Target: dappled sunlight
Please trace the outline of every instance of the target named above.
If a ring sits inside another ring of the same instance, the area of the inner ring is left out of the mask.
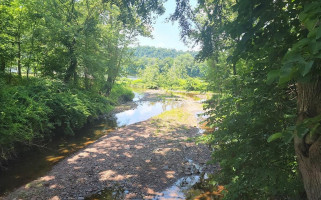
[[[223,188],[225,187],[220,185],[218,186],[217,186],[216,190],[212,191],[210,191],[204,192],[198,195],[193,198],[195,200],[219,200],[223,199],[224,195],[223,196],[223,191],[226,192],[227,192],[225,188]]]
[[[174,171],[166,171],[165,173],[167,178],[171,179],[175,177],[176,176],[174,176],[176,172]]]
[[[70,150],[66,149],[61,149],[60,152],[62,154],[66,154],[70,153]]]
[[[143,198],[147,199],[160,194],[156,191],[161,191],[187,173],[184,167],[187,157],[194,155],[196,161],[199,160],[203,163],[206,161],[201,161],[206,157],[203,149],[198,151],[196,145],[192,142],[184,139],[196,135],[197,129],[189,124],[188,121],[180,122],[176,122],[175,117],[169,120],[153,119],[117,129],[100,138],[96,143],[88,137],[82,137],[83,141],[81,145],[75,143],[60,146],[60,152],[66,152],[70,149],[74,150],[83,145],[89,145],[89,146],[70,157],[57,164],[49,174],[56,174],[56,179],[48,182],[45,187],[59,193],[58,197],[65,200],[69,193],[62,195],[60,188],[64,188],[63,191],[73,191],[77,189],[77,195],[85,196],[93,192],[101,191],[102,189],[117,185],[125,188],[129,191],[143,191],[145,196],[141,197],[139,193],[126,193],[126,198],[132,197],[140,199]],[[185,117],[177,116],[183,119]],[[188,149],[192,153],[188,153]]]
[[[97,153],[98,151],[98,149],[96,148],[86,148],[86,150],[84,151],[92,153]]]
[[[83,142],[82,148],[86,146],[95,142],[94,140],[90,140],[92,141],[88,141],[84,143]]]
[[[53,176],[45,176],[41,178],[40,181],[49,181],[55,179],[55,177]]]
[[[131,154],[127,152],[126,152],[122,155],[124,155],[129,158],[132,158],[133,157],[132,154]]]
[[[50,162],[55,163],[59,161],[64,158],[66,157],[64,156],[48,156],[47,155],[46,160]]]
[[[116,171],[111,170],[107,170],[99,173],[100,177],[99,180],[102,181],[112,180],[115,181],[119,181],[123,180],[127,178],[129,178],[132,176],[126,176],[118,174],[117,173]]]
[[[57,177],[53,176],[46,176],[42,177],[39,179],[27,184],[22,188],[26,190],[27,190],[27,191],[34,188],[41,188],[45,185],[49,183],[48,182],[53,180]]]
[[[57,196],[53,196],[55,197],[50,198],[50,200],[59,200],[61,199]]]
[[[83,157],[87,157],[91,154],[87,152],[82,152],[78,154],[69,159],[68,158],[68,163],[72,164],[70,163],[77,163],[75,162],[79,159],[85,158]]]
[[[50,189],[54,189],[58,188],[58,185],[54,184],[49,186]]]
[[[154,189],[147,187],[145,190],[148,195],[154,195],[152,196],[157,195],[161,195],[161,193],[154,191]]]
[[[144,147],[144,145],[134,145],[133,147],[138,150],[141,149],[145,148]]]

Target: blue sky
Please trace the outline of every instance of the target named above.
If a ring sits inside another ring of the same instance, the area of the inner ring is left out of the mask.
[[[161,16],[157,18],[156,22],[153,26],[153,29],[152,34],[154,39],[138,36],[138,41],[139,45],[144,46],[152,46],[173,49],[182,50],[187,51],[192,49],[188,47],[180,40],[180,33],[178,24],[176,21],[175,23],[169,22],[166,23],[166,18],[168,18],[175,10],[176,3],[175,0],[169,0],[164,4],[166,11],[162,16]],[[192,3],[195,4],[196,0],[192,0]]]

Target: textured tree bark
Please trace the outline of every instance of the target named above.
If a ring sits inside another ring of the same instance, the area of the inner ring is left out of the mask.
[[[307,196],[309,200],[321,200],[321,134],[320,129],[315,134],[311,135],[308,133],[302,138],[300,138],[296,135],[294,139],[295,150],[299,167],[302,177]],[[298,117],[297,122],[298,124],[302,122],[307,119],[315,117],[321,114],[321,78],[319,77],[312,83],[297,83],[298,101],[297,100],[298,108]]]

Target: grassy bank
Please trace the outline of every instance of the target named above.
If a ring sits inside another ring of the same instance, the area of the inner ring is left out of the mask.
[[[76,130],[83,127],[87,123],[96,119],[101,115],[110,112],[119,101],[131,100],[134,95],[131,91],[125,88],[121,85],[115,85],[108,97],[92,92],[77,88],[71,87],[60,81],[54,80],[36,78],[24,79],[13,80],[10,85],[2,81],[0,84],[0,161],[4,161],[8,159],[18,151],[29,146],[42,144],[44,141],[54,137],[58,133],[61,135],[72,135],[76,134]]]

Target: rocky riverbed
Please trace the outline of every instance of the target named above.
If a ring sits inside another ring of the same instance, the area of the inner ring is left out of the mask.
[[[199,135],[198,121],[196,116],[202,109],[202,105],[198,102],[190,98],[174,97],[175,101],[181,101],[180,106],[145,121],[126,126],[115,130],[102,137],[92,144],[59,162],[47,175],[37,179],[16,190],[3,199],[82,199],[101,192],[108,189],[120,188],[123,192],[121,198],[126,199],[152,199],[156,196],[162,196],[162,192],[182,177],[200,173],[212,172],[214,166],[209,166],[205,164],[210,159],[210,151],[206,145],[196,145],[194,141],[189,139]],[[149,93],[145,96],[145,100],[156,101],[160,99],[161,92],[154,91]],[[126,108],[133,108],[136,106],[132,104]]]

